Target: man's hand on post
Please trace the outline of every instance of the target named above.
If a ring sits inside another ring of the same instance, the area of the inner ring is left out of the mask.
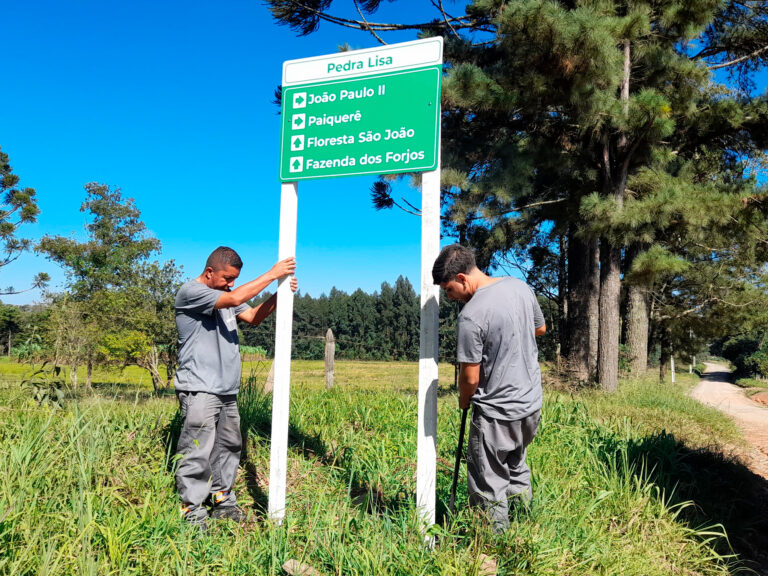
[[[275,279],[280,280],[295,273],[296,265],[296,261],[295,257],[290,257],[276,263],[271,269],[271,273]]]

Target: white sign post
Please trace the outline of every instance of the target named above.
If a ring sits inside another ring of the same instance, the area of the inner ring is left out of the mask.
[[[431,269],[439,251],[440,229],[440,160],[439,155],[440,93],[443,40],[439,37],[368,49],[284,62],[283,82],[280,178],[282,182],[279,251],[279,259],[295,256],[298,180],[360,174],[422,171],[421,325],[418,397],[417,504],[425,529],[435,523],[436,454],[438,363],[439,288],[432,283]],[[287,278],[278,287],[268,516],[279,523],[285,517],[291,345],[293,297]]]
[[[432,526],[435,522],[436,490],[437,397],[438,387],[438,341],[439,319],[439,287],[434,285],[431,272],[432,265],[437,258],[440,248],[440,163],[438,154],[438,170],[422,173],[422,229],[421,252],[421,299],[419,381],[418,398],[417,483],[416,489],[417,504],[424,526]],[[433,538],[427,537],[428,544],[433,545]]]
[[[290,365],[292,338],[293,294],[290,288],[289,278],[285,278],[278,283],[276,317],[276,334],[274,364],[273,406],[270,457],[270,477],[268,507],[268,516],[280,524],[285,514],[287,459],[287,448],[289,417],[290,387]],[[281,184],[280,228],[279,235],[278,259],[281,260],[295,255],[297,222],[297,183]]]

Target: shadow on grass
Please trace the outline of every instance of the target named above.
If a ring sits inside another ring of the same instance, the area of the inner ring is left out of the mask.
[[[372,485],[362,480],[354,460],[354,450],[343,448],[339,451],[328,446],[320,434],[308,434],[293,422],[289,420],[288,441],[289,449],[307,459],[315,460],[324,466],[340,471],[341,480],[347,488],[352,505],[368,513],[380,515],[395,512],[404,507],[412,507],[415,500],[415,494],[402,492],[391,494],[385,494],[380,485]],[[241,389],[239,402],[243,435],[245,448],[249,445],[248,438],[252,435],[268,440],[271,434],[272,414],[272,396],[262,392],[262,385],[249,383]],[[267,497],[259,487],[265,483],[260,478],[260,474],[249,458],[244,457],[247,483],[252,497],[259,507],[266,512],[267,506]]]
[[[337,481],[347,488],[352,506],[371,514],[381,515],[393,513],[404,508],[412,508],[415,504],[415,494],[411,491],[387,494],[377,485],[370,485],[358,471],[354,450],[344,448],[336,450],[329,446],[320,434],[309,434],[290,420],[288,434],[289,458],[297,455],[333,469]],[[261,445],[270,443],[272,422],[272,395],[263,392],[263,384],[250,377],[248,382],[243,385],[238,396],[238,407],[240,415],[243,444],[241,463],[247,489],[254,502],[254,508],[258,513],[267,514],[268,496],[264,489],[269,471],[257,466],[249,454],[255,442]],[[177,411],[164,429],[166,449],[171,456],[168,462],[168,472],[174,474],[176,460],[172,457],[176,452],[182,425],[181,413]]]
[[[626,449],[629,473],[645,477],[663,491],[670,505],[692,502],[692,506],[685,507],[677,518],[695,530],[719,524],[724,527],[731,547],[741,561],[760,574],[768,574],[768,481],[752,472],[740,462],[706,450],[693,450],[670,434],[663,432],[627,443],[625,448],[619,443],[602,437],[602,459],[607,462],[621,462],[620,452]],[[721,541],[717,544],[719,553],[726,555],[731,553],[727,542]]]

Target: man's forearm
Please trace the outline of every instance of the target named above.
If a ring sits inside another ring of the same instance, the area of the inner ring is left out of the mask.
[[[274,281],[277,278],[271,270],[270,271],[247,283],[240,286],[229,292],[223,292],[216,305],[216,308],[229,308],[237,306],[250,300],[255,297]]]
[[[271,314],[276,310],[277,295],[275,294],[261,304],[251,309],[250,317],[245,319],[250,325],[258,325]]]
[[[460,394],[459,400],[459,404],[461,408],[465,408],[469,407],[472,396],[474,395],[477,389],[477,384],[473,384],[463,383],[460,382],[459,388]]]
[[[274,281],[278,279],[271,270],[261,276],[231,291],[230,294],[236,297],[240,301],[235,305],[237,305],[247,302],[255,297]]]
[[[460,408],[468,408],[470,404],[470,400],[477,390],[479,383],[480,368],[478,364],[466,364],[462,363],[460,368],[459,379],[459,404]]]

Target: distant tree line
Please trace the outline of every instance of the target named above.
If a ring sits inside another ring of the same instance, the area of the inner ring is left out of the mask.
[[[393,286],[387,282],[382,283],[380,290],[370,294],[359,289],[350,294],[332,287],[329,293],[315,298],[307,294],[297,296],[294,301],[293,338],[293,357],[300,359],[323,359],[326,332],[330,327],[336,340],[336,357],[346,359],[373,360],[419,360],[420,306],[419,298],[409,279],[399,276]],[[439,361],[454,362],[456,355],[456,325],[460,304],[443,299],[440,306],[439,345]],[[243,344],[263,348],[270,357],[274,349],[274,316],[258,327],[246,326],[242,329]],[[557,350],[557,327],[539,341],[542,358],[551,360],[555,358]],[[556,307],[541,297],[541,303],[549,325],[557,325]],[[254,304],[268,298],[271,294],[263,294]]]
[[[315,298],[307,294],[297,296],[294,301],[293,338],[293,357],[301,359],[323,359],[326,332],[330,327],[336,340],[336,358],[378,360],[417,360],[419,351],[419,330],[420,314],[419,299],[409,279],[399,276],[393,286],[386,282],[382,283],[380,291],[369,294],[359,289],[350,294],[332,287],[329,293]],[[273,355],[275,319],[273,315],[259,327],[247,326],[242,329],[243,340],[246,345],[260,346]],[[455,314],[446,308],[440,323],[448,322],[455,325]],[[265,294],[254,303],[267,299],[270,294]]]

